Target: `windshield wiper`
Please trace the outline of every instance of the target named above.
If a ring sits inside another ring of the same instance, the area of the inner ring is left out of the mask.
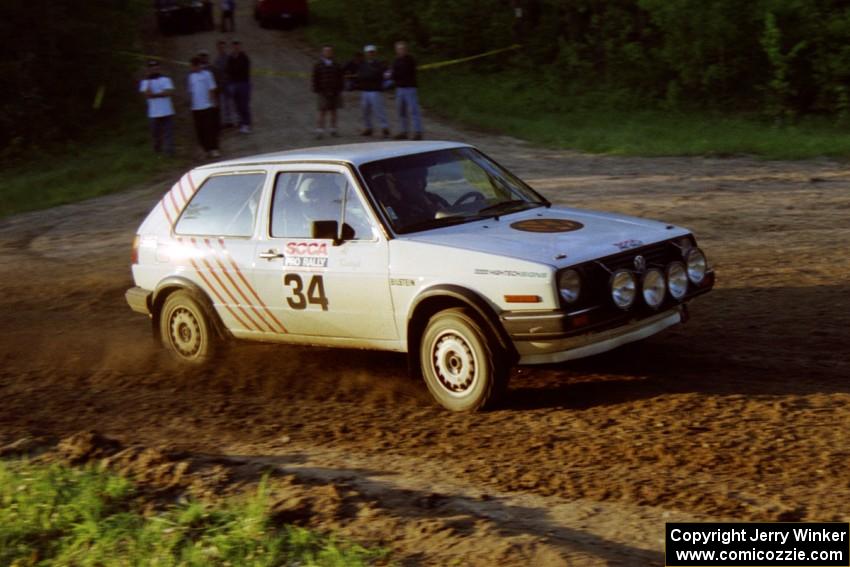
[[[528,208],[532,208],[545,205],[542,203],[517,199],[514,199],[494,204],[483,208],[477,211],[477,215],[493,216],[497,217],[502,214],[506,214],[512,212],[516,212]]]

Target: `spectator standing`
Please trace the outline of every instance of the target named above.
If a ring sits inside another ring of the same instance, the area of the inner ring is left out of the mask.
[[[174,156],[174,141],[173,137],[174,119],[174,106],[171,98],[174,88],[172,80],[161,73],[161,69],[158,61],[152,60],[147,63],[147,74],[145,79],[141,81],[139,91],[145,96],[147,103],[147,113],[150,123],[153,140],[153,148],[156,153],[163,152],[169,156]]]
[[[344,86],[344,79],[342,67],[333,59],[333,48],[325,45],[322,49],[321,59],[314,65],[312,76],[312,91],[317,94],[318,111],[316,137],[320,139],[324,134],[326,113],[330,115],[330,135],[334,137],[338,136],[337,129],[337,109],[341,107],[341,92]]]
[[[372,123],[373,113],[382,130],[383,137],[388,138],[390,134],[384,104],[382,90],[387,69],[385,64],[377,59],[377,51],[375,45],[368,45],[364,47],[365,59],[358,68],[357,80],[361,93],[361,106],[363,114],[364,128],[360,135],[371,136],[373,132]]]
[[[409,54],[406,42],[400,41],[395,43],[396,58],[393,62],[391,72],[396,88],[396,104],[399,123],[399,131],[395,139],[408,139],[409,123],[412,118],[413,132],[413,140],[422,140],[422,125],[418,101],[416,71],[417,67],[415,59]]]
[[[222,0],[220,5],[221,11],[221,32],[235,32],[235,21],[234,17],[235,11],[235,0]]]
[[[225,128],[231,127],[238,122],[238,119],[229,86],[229,79],[227,71],[229,56],[227,52],[227,45],[225,41],[217,41],[217,55],[211,67],[218,89],[218,104],[221,126]]]
[[[239,119],[240,133],[250,133],[252,124],[250,107],[251,87],[250,77],[251,73],[251,63],[249,58],[242,50],[241,41],[235,40],[231,43],[232,49],[227,68],[227,72],[231,94],[234,101]]]
[[[216,84],[213,76],[210,71],[203,69],[201,58],[197,56],[191,60],[192,71],[189,75],[187,82],[197,139],[209,158],[219,156],[218,132],[214,102],[216,95]]]

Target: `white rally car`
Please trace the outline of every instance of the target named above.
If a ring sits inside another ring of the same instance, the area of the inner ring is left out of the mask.
[[[152,318],[154,332],[177,359],[196,365],[211,360],[221,342],[230,338],[298,344],[390,350],[407,353],[437,401],[451,411],[476,410],[493,403],[505,389],[511,365],[559,362],[600,353],[650,336],[687,319],[686,302],[712,288],[715,276],[690,231],[669,224],[618,215],[551,206],[545,198],[472,146],[446,142],[392,142],[345,145],[276,153],[201,166],[185,174],[161,200],[140,226],[133,248],[132,272],[136,286],[125,293],[131,308]]]

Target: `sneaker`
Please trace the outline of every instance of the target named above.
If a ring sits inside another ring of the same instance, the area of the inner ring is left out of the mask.
[[[390,138],[390,131],[386,128],[385,127],[382,131],[383,138],[388,139],[386,138]]]
[[[394,137],[395,140],[404,140],[408,139],[408,137],[407,133],[400,133],[395,136]]]
[[[413,140],[422,140],[423,138],[423,136],[421,132],[414,133]]]
[[[372,133],[372,129],[366,128],[368,129],[364,129],[361,133],[362,136],[371,136],[373,132]]]
[[[217,158],[221,155],[219,150],[215,149],[215,150],[210,151],[209,155],[213,158]]]

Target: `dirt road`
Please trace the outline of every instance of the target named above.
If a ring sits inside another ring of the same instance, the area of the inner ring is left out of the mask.
[[[676,519],[849,520],[850,394],[850,175],[845,164],[831,161],[767,162],[752,159],[620,158],[541,150],[519,141],[461,130],[426,117],[427,137],[472,141],[554,201],[667,220],[693,228],[719,271],[717,290],[694,303],[691,322],[639,345],[581,362],[517,370],[505,409],[477,415],[451,415],[433,406],[424,387],[406,378],[404,357],[388,354],[250,345],[235,347],[221,366],[193,376],[171,366],[151,343],[146,321],[130,312],[121,296],[129,285],[129,246],[136,227],[173,179],[105,198],[0,220],[0,446],[29,436],[48,444],[89,429],[118,440],[124,451],[112,461],[152,483],[215,494],[237,491],[257,481],[259,471],[271,468],[279,516],[389,547],[404,564],[649,564],[662,562],[663,522]],[[302,79],[258,78],[254,86],[255,133],[224,136],[225,156],[312,145],[313,98]],[[239,33],[257,68],[308,70],[310,59],[296,39],[280,31],[259,30],[246,14],[239,14]],[[167,39],[161,53],[185,59],[198,47],[212,48],[216,34]],[[98,451],[104,441],[78,436],[68,441],[84,460],[120,450]],[[351,105],[343,111],[341,142],[355,140],[358,113]]]

